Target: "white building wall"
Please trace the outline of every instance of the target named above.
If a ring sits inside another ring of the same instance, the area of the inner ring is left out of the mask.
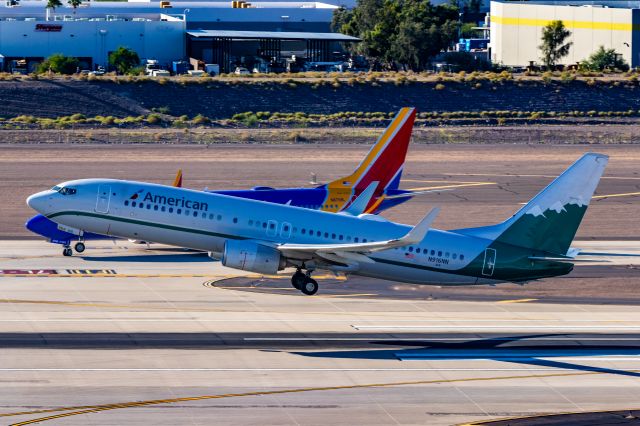
[[[141,59],[157,59],[162,63],[185,59],[185,25],[183,21],[47,21],[0,21],[0,53],[6,57],[47,57],[55,53],[76,57],[90,57],[96,65],[106,65],[109,52],[116,50],[120,46],[128,47],[136,51]],[[36,31],[37,24],[62,25],[61,32]]]
[[[553,20],[562,20],[564,24],[572,33],[568,40],[573,43],[568,56],[561,60],[561,64],[567,65],[583,61],[602,45],[606,48],[612,48],[623,55],[624,59],[632,66],[640,65],[638,55],[632,53],[634,32],[638,32],[633,23],[634,9],[612,8],[585,6],[553,5],[493,2],[491,4],[490,44],[492,61],[510,66],[527,66],[531,60],[541,64],[541,54],[540,47],[543,27]]]

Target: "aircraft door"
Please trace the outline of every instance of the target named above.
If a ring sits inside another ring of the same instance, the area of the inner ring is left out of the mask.
[[[278,231],[278,225],[277,221],[273,220],[269,220],[267,223],[267,228],[266,232],[267,236],[271,237],[275,237],[277,235]]]
[[[98,187],[97,201],[95,211],[99,213],[108,213],[109,211],[110,198],[111,194],[111,190],[110,186],[102,185]]]
[[[494,271],[497,254],[496,250],[488,247],[485,251],[484,262],[483,264],[482,275],[487,276],[492,276]]]
[[[286,222],[283,222],[281,227],[280,234],[281,237],[286,239],[290,238],[291,234],[291,224]]]

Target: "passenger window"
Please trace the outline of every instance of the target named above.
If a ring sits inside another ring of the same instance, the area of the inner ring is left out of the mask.
[[[331,238],[334,239],[336,238],[336,234],[332,234]]]
[[[318,230],[316,233],[316,234],[319,238],[321,235],[321,231]]]
[[[166,210],[165,206],[162,206],[161,209],[162,212],[165,212]]]
[[[343,239],[343,235],[339,235],[339,240],[342,241]]]
[[[454,260],[457,259],[457,254],[455,253],[451,255],[453,256],[452,257]]]
[[[304,234],[302,235],[306,234],[306,229],[304,228],[301,229],[301,234]]]
[[[177,214],[181,214],[182,212],[182,211],[179,207],[176,211]]]
[[[198,216],[198,212],[196,211],[193,212],[193,217],[197,217]]]
[[[154,205],[154,211],[158,211],[159,207],[158,205]]]
[[[124,203],[125,206],[128,206],[129,205],[129,201],[127,200],[125,200]]]
[[[416,253],[418,253],[418,255],[421,251],[421,249],[420,248],[416,248]]]
[[[411,245],[408,250],[409,252],[413,252],[413,248]]]
[[[144,203],[140,203],[139,206],[139,208],[144,208]]]
[[[464,260],[464,256],[462,253],[460,256],[460,260]]]
[[[147,204],[146,207],[147,210],[150,210],[151,208],[151,204]]]
[[[442,251],[438,251],[438,257],[442,257]]]
[[[273,230],[274,228],[275,230],[275,225],[274,223],[270,223],[269,225],[269,229]]]
[[[249,220],[248,225],[251,226],[253,225],[253,220]]]
[[[267,228],[267,224],[268,223],[264,222],[263,221],[262,226],[265,230]]]
[[[357,237],[355,237],[354,240],[355,243],[358,243],[359,242],[359,238]]]
[[[208,220],[213,220],[214,218],[214,216],[211,212],[208,217],[210,219]]]
[[[347,241],[351,241],[352,237],[351,239],[351,236],[347,236]]]
[[[324,235],[325,238],[328,238],[329,235],[328,232],[325,232]]]
[[[449,252],[446,252],[445,255],[446,258],[449,258],[450,254]]]
[[[435,253],[435,251],[433,250],[431,250],[430,254],[433,256]]]
[[[132,201],[131,205],[133,206],[131,207],[136,207],[136,203],[137,204],[135,201]]]
[[[364,239],[362,240],[364,244],[365,243],[367,242],[367,239]]]
[[[234,217],[233,219],[233,223],[237,223],[238,221],[238,219]]]
[[[219,222],[222,218],[222,216],[221,215],[217,215],[217,219]]]
[[[173,213],[173,207],[169,207],[169,208],[168,212],[171,213]]]

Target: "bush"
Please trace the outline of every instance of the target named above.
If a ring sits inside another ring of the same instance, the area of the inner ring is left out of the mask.
[[[149,124],[153,125],[160,124],[162,121],[161,117],[157,114],[149,114],[146,120],[148,124]]]
[[[134,51],[126,47],[120,46],[114,51],[109,54],[109,64],[113,66],[117,69],[119,73],[126,74],[130,72],[133,68],[138,66],[140,62],[138,54]]]
[[[445,85],[439,83],[435,85],[434,89],[440,91],[445,89]]]
[[[202,125],[209,124],[211,120],[207,117],[206,117],[201,114],[199,114],[193,118],[192,123],[195,125]]]
[[[621,55],[616,53],[614,49],[605,49],[603,45],[586,60],[580,66],[586,70],[595,71],[615,70],[622,71],[626,71],[630,68]]]
[[[75,58],[66,56],[62,54],[56,53],[49,57],[38,66],[37,73],[45,73],[50,71],[54,73],[70,75],[76,73],[78,69],[79,65],[79,61]]]

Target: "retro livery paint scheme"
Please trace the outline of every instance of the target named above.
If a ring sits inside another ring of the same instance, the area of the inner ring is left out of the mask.
[[[257,187],[247,190],[217,190],[209,192],[250,199],[332,212],[340,212],[348,208],[356,197],[373,182],[378,182],[372,198],[366,207],[366,212],[375,214],[406,201],[418,194],[431,191],[414,192],[398,189],[414,122],[416,112],[414,108],[402,108],[373,146],[364,159],[352,174],[313,188],[283,188]],[[83,240],[111,239],[112,237],[60,226],[40,214],[26,221],[25,227],[31,231],[42,236],[50,242],[64,245],[63,254],[67,256],[72,254],[71,242],[79,240],[75,245],[76,252],[82,253],[85,248]],[[172,186],[182,187],[182,174],[180,170]]]
[[[72,196],[49,190],[30,196],[27,201],[30,206],[58,223],[108,235],[149,240],[172,245],[221,253],[224,266],[261,273],[274,273],[287,267],[296,267],[291,284],[306,294],[314,294],[319,287],[310,275],[316,268],[417,284],[458,285],[489,284],[508,281],[521,282],[566,274],[572,270],[578,251],[570,246],[608,161],[605,155],[587,153],[510,218],[499,224],[475,228],[444,231],[431,228],[431,224],[438,212],[436,208],[414,227],[390,222],[372,215],[349,216],[245,199],[139,182],[99,179],[70,181],[57,186],[74,191]],[[189,200],[192,205],[207,206],[206,211],[171,207],[156,203],[156,196]],[[368,190],[353,203],[367,204],[372,193]],[[151,197],[151,201],[130,201],[131,195],[140,192],[140,200]]]

